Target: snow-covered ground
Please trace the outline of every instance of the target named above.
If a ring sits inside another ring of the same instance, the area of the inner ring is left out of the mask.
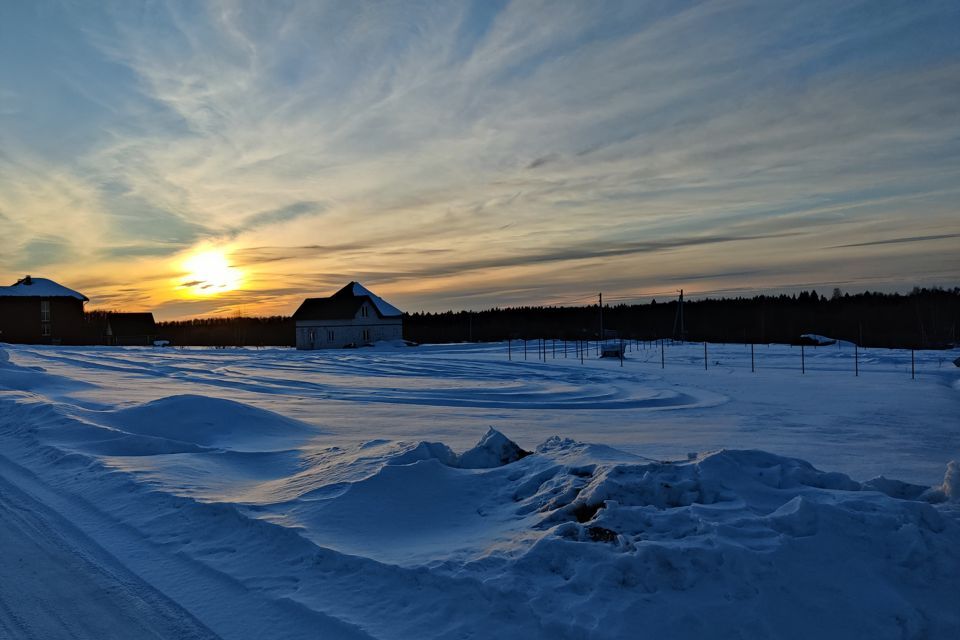
[[[856,378],[851,345],[805,348],[802,375],[800,347],[756,346],[752,374],[750,346],[710,345],[689,344],[660,347],[631,349],[625,361],[577,358],[548,342],[546,362],[515,341],[510,362],[504,345],[456,345],[335,351],[79,348],[0,345],[0,546],[0,637],[328,638],[553,638],[713,637],[960,638],[960,468],[947,462],[960,459],[960,370],[951,363],[957,352],[917,352],[915,381],[909,351],[862,350]]]

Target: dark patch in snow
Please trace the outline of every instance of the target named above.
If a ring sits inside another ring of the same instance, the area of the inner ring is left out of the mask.
[[[592,541],[596,542],[613,543],[617,541],[618,535],[617,533],[607,528],[596,526],[592,526],[587,529],[588,535]]]
[[[571,507],[570,512],[579,523],[584,523],[593,519],[599,510],[603,508],[604,504],[588,504],[584,502],[575,504]]]

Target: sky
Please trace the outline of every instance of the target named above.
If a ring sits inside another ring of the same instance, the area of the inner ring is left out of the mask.
[[[666,1],[290,2],[6,0],[0,4],[0,280],[7,285],[26,274],[53,279],[90,297],[89,309],[152,310],[160,320],[211,315],[291,314],[304,297],[323,296],[356,279],[406,311],[592,302],[599,291],[611,302],[669,298],[681,287],[691,297],[839,288],[848,292],[960,285],[960,2],[949,1]]]

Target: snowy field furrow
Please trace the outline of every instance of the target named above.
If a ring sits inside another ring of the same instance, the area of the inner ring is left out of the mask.
[[[848,345],[804,349],[773,345],[751,348],[741,345],[708,345],[705,363],[703,344],[632,348],[624,362],[577,357],[548,343],[545,362],[515,344],[509,361],[505,344],[301,352],[285,349],[173,349],[0,346],[0,535],[8,549],[0,595],[0,634],[4,637],[127,637],[202,638],[624,638],[629,637],[960,638],[960,466],[948,462],[960,459],[960,373],[949,352],[911,352],[859,351],[859,377]]]

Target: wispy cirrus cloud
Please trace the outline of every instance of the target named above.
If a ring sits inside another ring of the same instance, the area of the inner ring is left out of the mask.
[[[50,0],[0,8],[0,23],[19,25],[0,39],[0,53],[30,62],[0,71],[0,230],[17,236],[23,248],[33,241],[69,245],[75,253],[57,268],[99,285],[91,292],[119,304],[125,299],[175,315],[190,309],[227,310],[239,297],[185,306],[169,294],[173,260],[198,246],[224,245],[248,271],[247,310],[282,311],[340,278],[369,277],[400,304],[445,309],[455,300],[476,306],[534,302],[602,288],[633,292],[686,282],[695,291],[773,288],[831,280],[894,287],[960,277],[945,243],[960,233],[955,197],[960,179],[960,46],[955,37],[960,8],[953,2],[691,2],[369,4],[218,2],[118,2],[89,7]],[[33,252],[0,255],[0,271],[45,266],[41,244]],[[111,283],[120,264],[135,282],[132,292]],[[844,259],[821,256],[822,247],[843,247]]]
[[[876,246],[892,244],[912,243],[936,241],[951,239],[956,238],[960,238],[960,233],[950,233],[946,234],[941,234],[921,236],[913,236],[890,238],[865,242],[842,245],[837,245],[830,248],[847,248]]]

